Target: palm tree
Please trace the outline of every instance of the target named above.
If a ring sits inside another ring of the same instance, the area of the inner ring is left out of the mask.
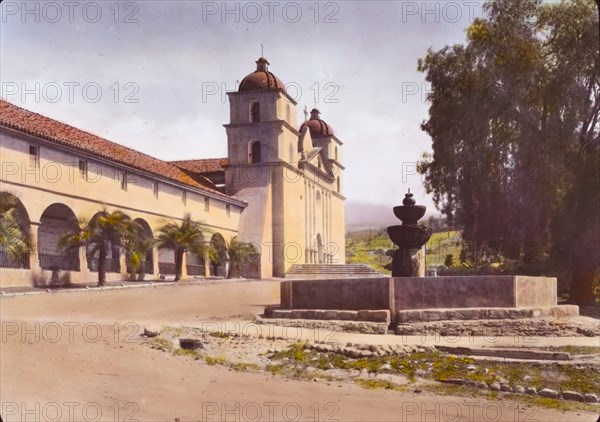
[[[145,237],[143,233],[138,234],[140,235],[135,236],[128,240],[127,251],[128,267],[132,277],[136,274],[145,274],[145,269],[143,264],[149,251],[152,249],[156,241],[150,237]]]
[[[254,246],[249,243],[241,242],[234,238],[230,243],[230,244],[227,248],[227,252],[229,264],[229,270],[226,278],[231,278],[233,269],[234,270],[239,273],[245,265],[258,257],[258,252]]]
[[[160,248],[166,249],[174,251],[175,259],[175,281],[181,280],[184,253],[188,250],[193,251],[200,250],[203,238],[202,231],[203,227],[202,223],[193,219],[190,214],[185,214],[183,218],[179,224],[174,222],[168,223],[164,225],[158,230],[159,234],[157,239],[157,243]]]
[[[110,247],[115,246],[126,250],[130,249],[136,238],[142,235],[142,229],[126,214],[118,210],[110,213],[105,210],[98,214],[86,224],[84,229],[64,234],[59,241],[59,246],[65,250],[73,251],[77,250],[81,247],[86,247],[91,256],[98,255],[98,286],[104,286],[106,283],[106,268],[107,252]]]
[[[3,200],[0,206],[0,250],[5,253],[10,261],[21,264],[24,257],[30,252],[30,241],[28,235],[22,229],[17,214],[17,210],[14,205],[8,200]]]

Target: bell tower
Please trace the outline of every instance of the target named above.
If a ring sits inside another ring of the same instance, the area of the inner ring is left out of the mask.
[[[230,105],[230,122],[224,126],[227,134],[229,163],[225,170],[225,192],[249,204],[240,217],[238,239],[243,242],[249,242],[259,247],[261,254],[251,276],[263,278],[285,276],[293,264],[332,264],[345,262],[345,232],[344,201],[341,185],[341,150],[342,142],[335,136],[332,128],[320,118],[319,110],[313,109],[310,118],[299,127],[296,121],[296,101],[286,92],[284,83],[270,71],[268,59],[261,57],[256,62],[256,70],[243,79],[237,91],[228,93]]]
[[[228,93],[230,108],[230,123],[225,125],[228,139],[228,156],[231,165],[256,165],[281,161],[293,162],[297,158],[295,154],[291,154],[284,140],[294,134],[296,125],[296,102],[287,94],[284,83],[269,70],[269,61],[261,56],[256,62],[256,70],[245,77],[241,82],[237,92]]]

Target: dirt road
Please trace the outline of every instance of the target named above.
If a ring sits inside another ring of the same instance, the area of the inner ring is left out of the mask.
[[[221,366],[210,366],[203,362],[142,347],[134,340],[145,323],[179,325],[215,318],[224,319],[260,312],[265,305],[277,303],[279,288],[277,282],[225,282],[105,291],[89,291],[0,298],[0,315],[2,322],[0,389],[1,410],[4,421],[174,421],[178,418],[183,421],[506,421],[596,421],[597,414],[564,412],[528,407],[505,401],[487,401],[479,399],[363,389],[357,385],[323,381],[315,382],[286,380],[266,374],[235,372]]]

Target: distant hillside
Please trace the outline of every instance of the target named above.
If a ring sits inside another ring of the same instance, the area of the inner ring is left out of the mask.
[[[388,205],[356,200],[346,200],[346,231],[358,231],[368,229],[375,229],[384,228],[391,225],[400,224],[400,221],[393,215],[393,207]],[[429,216],[433,215],[438,216],[439,212],[429,212],[429,209],[422,221],[426,220]]]
[[[346,235],[346,259],[347,263],[360,263],[368,265],[381,272],[389,274],[389,271],[385,270],[384,266],[389,263],[392,259],[385,253],[389,250],[395,248],[387,235],[385,229],[366,229],[368,230],[349,231]],[[458,264],[460,252],[460,242],[461,240],[460,231],[456,230],[434,232],[426,246],[426,264],[427,268],[443,266],[447,255],[452,255],[454,265]]]

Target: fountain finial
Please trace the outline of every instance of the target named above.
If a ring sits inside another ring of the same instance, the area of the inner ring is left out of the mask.
[[[410,191],[410,187],[407,194],[405,194],[405,197],[402,202],[404,206],[412,206],[416,205],[416,201],[415,200],[413,197],[414,196]]]

